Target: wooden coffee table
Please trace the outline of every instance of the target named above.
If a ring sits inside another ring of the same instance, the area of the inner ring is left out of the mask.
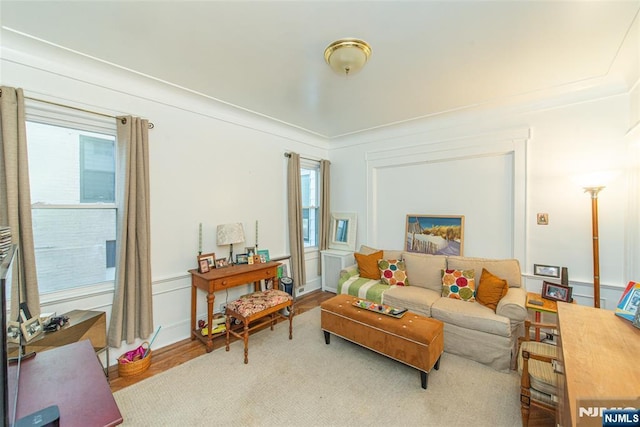
[[[412,312],[406,312],[400,319],[353,306],[360,298],[340,294],[326,301],[321,304],[321,327],[324,332],[326,344],[330,344],[330,334],[336,335],[412,367],[420,371],[422,388],[427,389],[428,375],[432,368],[438,370],[441,356],[444,350],[443,325],[441,321],[425,317]]]

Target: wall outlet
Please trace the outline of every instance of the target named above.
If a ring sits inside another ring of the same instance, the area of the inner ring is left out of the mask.
[[[228,305],[224,304],[220,304],[219,309],[220,307],[220,311],[223,315],[226,311],[226,306]]]

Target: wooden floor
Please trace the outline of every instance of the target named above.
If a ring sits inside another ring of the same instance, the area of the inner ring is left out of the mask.
[[[109,372],[111,391],[115,392],[135,383],[184,363],[206,353],[205,346],[197,340],[186,339],[153,352],[152,362],[148,370],[141,374],[129,377],[118,377],[117,366],[111,366]],[[295,314],[299,314],[319,306],[322,302],[336,295],[329,292],[316,291],[297,299],[295,305]],[[543,411],[533,408],[530,415],[529,426],[534,427],[555,427],[555,420],[553,416]],[[224,335],[214,339],[214,349],[224,347]],[[294,320],[294,338],[295,336],[295,318]]]

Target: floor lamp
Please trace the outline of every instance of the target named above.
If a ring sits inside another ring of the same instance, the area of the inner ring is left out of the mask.
[[[597,186],[595,187],[584,187],[585,192],[590,192],[592,204],[592,225],[593,247],[594,296],[594,307],[600,308],[600,284],[599,261],[599,246],[598,223],[598,194],[605,186]]]

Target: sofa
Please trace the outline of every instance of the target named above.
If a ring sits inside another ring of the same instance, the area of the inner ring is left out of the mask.
[[[522,288],[520,264],[517,259],[491,259],[456,256],[434,255],[394,250],[378,250],[363,245],[355,255],[357,263],[341,270],[336,293],[348,294],[398,308],[406,308],[413,312],[440,320],[444,323],[444,350],[489,366],[496,370],[505,371],[515,368],[518,339],[524,332],[524,323],[528,315],[525,305],[527,291]],[[377,265],[378,272],[371,265],[372,260]]]

